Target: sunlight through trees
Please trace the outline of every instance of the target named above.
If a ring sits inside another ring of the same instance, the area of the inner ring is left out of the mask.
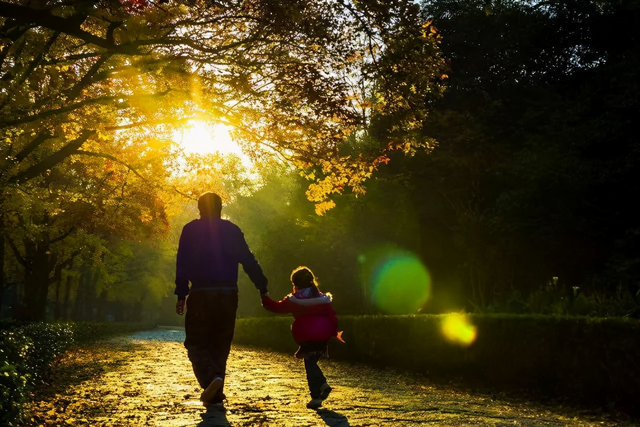
[[[0,0],[0,296],[23,318],[106,316],[96,308],[119,298],[127,307],[118,316],[145,312],[135,307],[152,306],[171,289],[171,272],[152,265],[172,262],[177,226],[197,216],[192,201],[206,189],[221,193],[229,216],[240,222],[274,276],[294,267],[278,265],[296,258],[305,265],[318,258],[320,276],[338,283],[353,283],[344,293],[354,313],[377,312],[359,279],[358,257],[375,244],[392,243],[416,255],[430,277],[426,300],[410,310],[540,311],[550,313],[639,315],[637,211],[631,204],[638,190],[637,145],[633,136],[639,96],[636,87],[639,53],[634,31],[638,8],[623,2],[460,1],[454,0],[359,2],[336,0],[169,1],[105,0],[56,1]]]
[[[205,188],[221,191],[229,201],[236,192],[247,194],[252,183],[241,177],[247,161],[212,153],[202,156],[186,145],[182,156],[174,138],[179,129],[203,135],[200,126],[226,126],[245,154],[263,169],[276,160],[304,170],[310,185],[308,196],[321,214],[335,204],[330,197],[350,189],[363,194],[365,181],[384,160],[387,147],[423,146],[421,139],[400,140],[415,131],[424,117],[424,92],[437,95],[443,62],[438,56],[436,34],[414,6],[394,1],[383,7],[337,1],[283,3],[271,1],[210,3],[185,1],[154,2],[85,0],[71,3],[0,1],[1,28],[0,149],[3,153],[0,177],[4,186],[0,204],[2,235],[25,276],[39,285],[25,285],[25,300],[34,319],[43,317],[49,284],[60,282],[60,271],[79,261],[75,239],[89,239],[84,253],[94,251],[89,269],[103,261],[111,243],[120,238],[138,238],[166,233],[165,208],[175,200],[193,198]],[[367,124],[384,116],[398,121],[394,131],[382,139],[367,139]],[[410,74],[412,85],[404,83]]]

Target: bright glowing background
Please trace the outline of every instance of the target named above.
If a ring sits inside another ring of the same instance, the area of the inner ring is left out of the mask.
[[[383,245],[371,249],[358,257],[365,281],[364,286],[369,287],[372,302],[378,309],[388,314],[407,314],[416,313],[427,301],[430,295],[431,279],[429,273],[426,268],[416,255],[410,252],[391,245]]]
[[[231,128],[223,124],[207,125],[209,124],[199,121],[190,121],[181,129],[174,133],[173,138],[187,153],[204,155],[218,153],[222,155],[227,155],[231,154],[239,157],[245,166],[251,166],[249,158],[244,154],[239,146],[234,142],[229,133]]]
[[[450,341],[464,345],[469,345],[475,341],[477,334],[477,329],[469,320],[466,315],[458,313],[452,313],[445,316],[444,317],[441,325],[442,331],[446,338]]]

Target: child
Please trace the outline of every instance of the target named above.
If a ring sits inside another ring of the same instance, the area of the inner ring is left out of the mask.
[[[292,313],[294,317],[292,332],[294,340],[299,344],[299,348],[295,354],[297,358],[303,358],[311,399],[307,404],[308,409],[318,409],[329,395],[332,389],[327,383],[326,379],[317,363],[320,358],[327,353],[327,343],[333,337],[340,339],[337,329],[337,319],[331,303],[332,299],[331,295],[321,293],[318,289],[318,284],[311,270],[306,267],[302,266],[295,269],[291,275],[291,281],[293,285],[293,292],[277,302],[273,300],[267,295],[262,295],[262,303],[264,308],[275,313]]]

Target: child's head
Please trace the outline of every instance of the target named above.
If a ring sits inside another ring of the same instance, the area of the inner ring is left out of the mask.
[[[296,291],[298,291],[307,288],[312,288],[317,292],[318,283],[314,275],[310,269],[304,266],[301,266],[295,269],[294,269],[291,275],[291,281]]]

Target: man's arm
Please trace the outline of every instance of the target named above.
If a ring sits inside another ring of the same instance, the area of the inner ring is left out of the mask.
[[[249,251],[247,256],[239,262],[243,265],[244,270],[254,284],[255,288],[259,290],[261,295],[266,295],[268,292],[267,286],[268,284],[268,280],[264,274],[256,259],[254,255]]]
[[[242,232],[237,226],[233,225],[231,229],[232,235],[229,241],[229,248],[232,254],[243,267],[243,269],[253,283],[256,288],[260,291],[261,295],[267,294],[267,289],[268,281],[255,257],[249,248]]]
[[[185,226],[182,231],[179,242],[178,251],[177,250],[175,289],[174,294],[178,296],[178,301],[183,301],[182,308],[178,314],[182,314],[184,307],[184,301],[189,292],[188,266],[189,258],[189,243],[188,233]],[[176,311],[178,312],[178,306],[176,306]]]

